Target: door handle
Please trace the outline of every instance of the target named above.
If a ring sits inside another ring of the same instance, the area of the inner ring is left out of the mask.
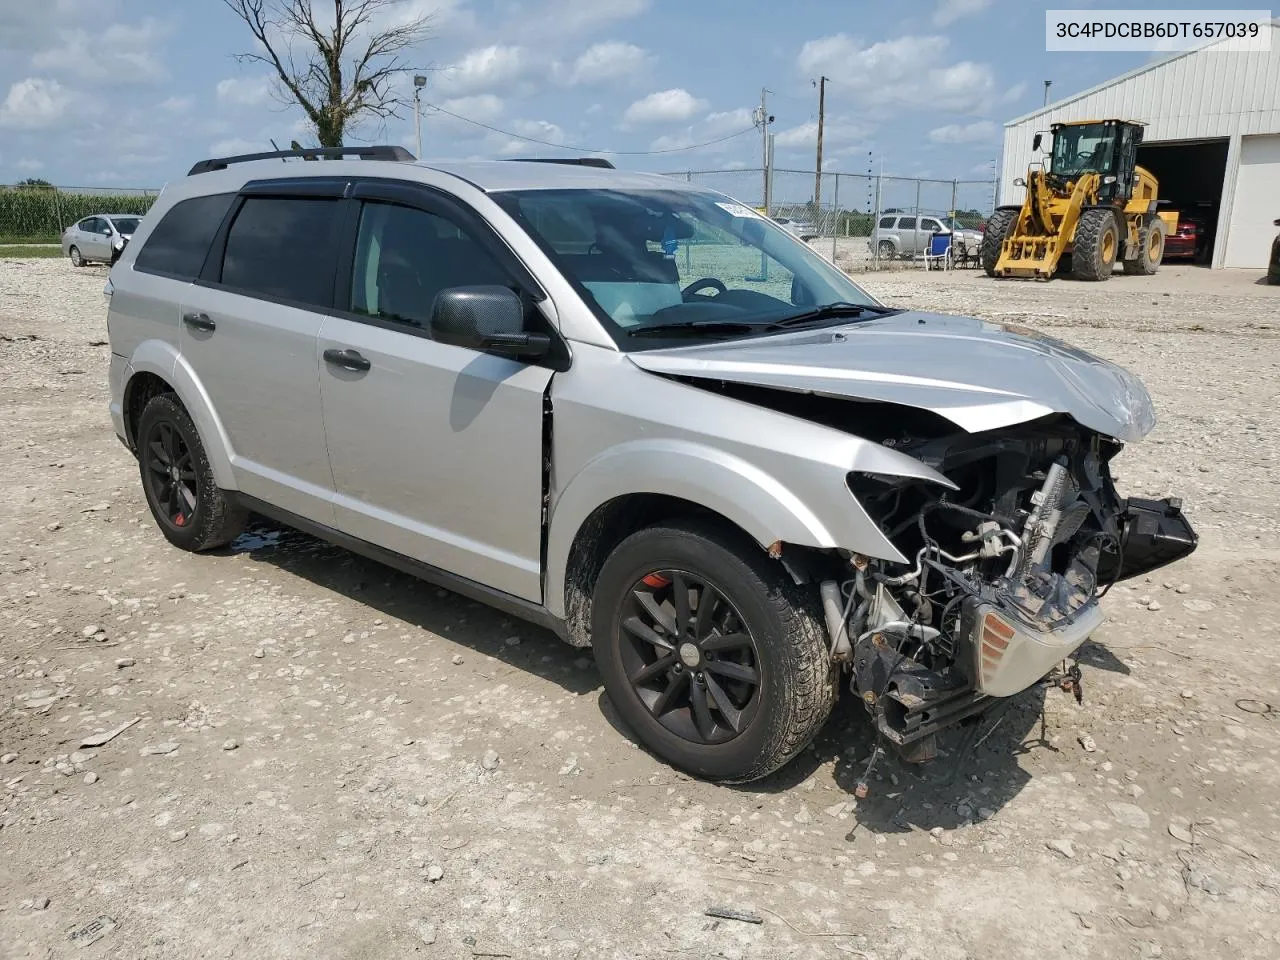
[[[352,349],[325,349],[323,353],[323,359],[328,363],[353,371],[368,371],[371,367],[371,362],[357,351]]]
[[[193,312],[182,314],[182,320],[184,324],[193,329],[202,331],[211,332],[216,329],[216,322],[206,314]]]

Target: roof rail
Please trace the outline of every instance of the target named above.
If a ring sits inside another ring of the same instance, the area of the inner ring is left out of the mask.
[[[354,147],[323,147],[281,150],[202,160],[193,165],[187,176],[224,169],[232,164],[267,159],[301,158],[307,160],[323,158],[338,159],[349,156],[367,160],[412,161],[416,159],[407,149],[397,145],[375,145]]]
[[[582,157],[578,158],[505,158],[517,162],[532,162],[587,166],[609,169],[615,169],[614,165],[609,160],[599,157]]]

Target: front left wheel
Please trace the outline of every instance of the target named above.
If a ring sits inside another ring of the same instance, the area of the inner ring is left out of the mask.
[[[172,394],[159,394],[148,401],[138,421],[136,436],[141,478],[148,505],[164,536],[175,546],[194,552],[222,546],[234,539],[244,528],[248,512],[235,504],[224,490],[218,487],[198,434],[188,413]]]
[[[748,537],[711,523],[691,521],[641,530],[624,540],[605,561],[593,594],[592,645],[611,703],[644,745],[660,759],[699,777],[736,782],[760,779],[787,763],[813,738],[828,716],[835,697],[835,683],[825,633],[810,597],[793,583],[782,568]]]

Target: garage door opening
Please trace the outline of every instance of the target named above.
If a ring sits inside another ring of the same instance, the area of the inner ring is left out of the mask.
[[[1155,176],[1159,185],[1160,211],[1178,211],[1180,221],[1193,221],[1197,229],[1197,239],[1192,250],[1190,244],[1170,237],[1166,249],[1166,262],[1193,263],[1208,266],[1212,261],[1219,214],[1224,187],[1228,145],[1228,139],[1144,143],[1139,146],[1137,162]]]

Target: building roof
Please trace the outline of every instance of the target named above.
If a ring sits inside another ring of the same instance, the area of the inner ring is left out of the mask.
[[[1176,52],[1170,56],[1151,62],[1099,84],[1048,104],[1036,110],[1005,122],[1004,126],[1011,127],[1053,112],[1063,107],[1099,92],[1160,68],[1191,55],[1203,52],[1209,47],[1224,41],[1214,40],[1193,49]],[[1273,30],[1280,30],[1280,17],[1270,21]],[[1273,47],[1278,39],[1273,37]]]

